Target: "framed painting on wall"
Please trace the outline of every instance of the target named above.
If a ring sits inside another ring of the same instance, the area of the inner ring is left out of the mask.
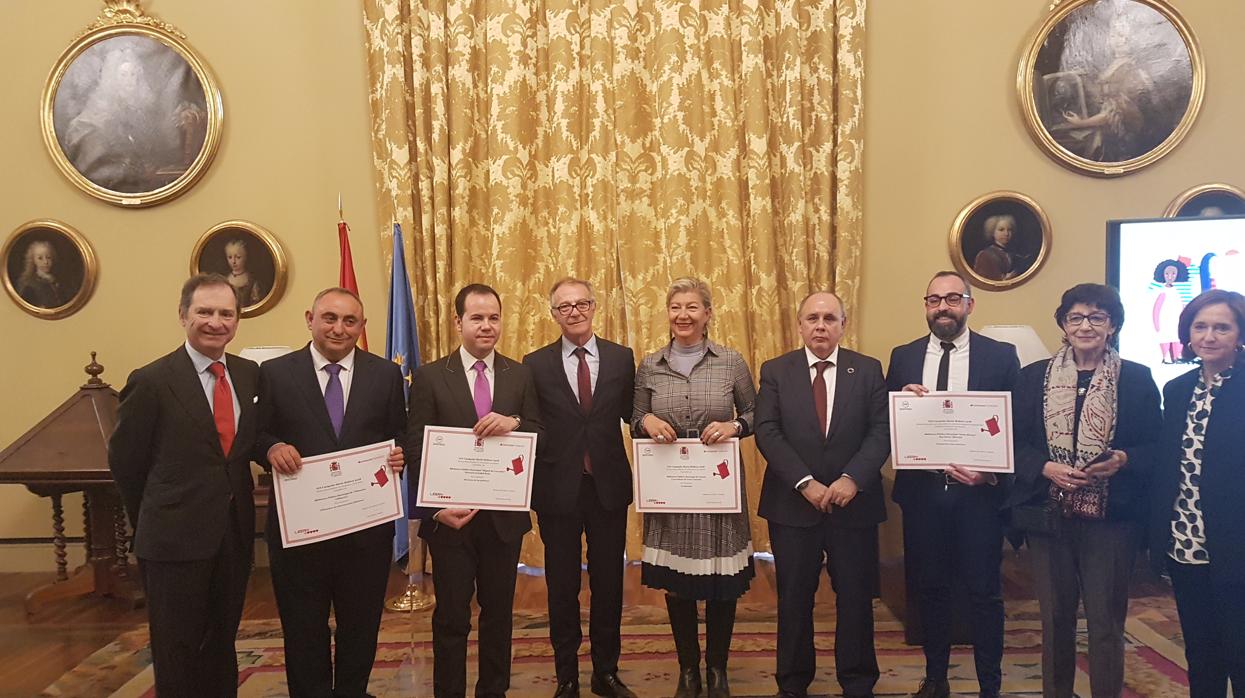
[[[1190,129],[1202,104],[1205,74],[1200,47],[1180,14],[1163,0],[1070,0],[1058,5],[1042,24],[1022,56],[1016,81],[1024,122],[1035,142],[1058,163],[1076,171],[1097,176],[1119,176],[1152,164],[1176,147]]]
[[[182,194],[203,175],[215,155],[222,133],[224,113],[220,91],[210,71],[176,28],[144,14],[135,0],[111,0],[101,16],[63,52],[49,75],[42,97],[42,132],[46,146],[56,166],[74,184],[92,196],[116,205],[141,207],[155,205]]]
[[[954,266],[970,280],[973,286],[994,290],[1005,290],[1024,283],[1036,274],[1048,256],[1051,244],[1051,228],[1049,220],[1039,205],[1030,197],[1014,191],[995,191],[974,199],[957,214],[949,234],[949,253]]]
[[[73,314],[84,306],[93,293],[98,272],[96,257],[92,248],[80,233],[63,222],[49,219],[39,219],[22,224],[9,237],[0,250],[0,268],[3,272],[3,285],[10,298],[25,312],[43,319],[59,319]]]
[[[1245,215],[1245,190],[1229,184],[1219,183],[1209,183],[1193,187],[1181,193],[1168,205],[1163,214],[1167,218],[1210,217]]]
[[[241,220],[229,220],[213,226],[198,240],[191,254],[190,273],[219,273],[228,280],[238,294],[244,318],[260,315],[274,306],[283,294],[288,272],[286,258],[282,245],[268,230],[254,223]]]

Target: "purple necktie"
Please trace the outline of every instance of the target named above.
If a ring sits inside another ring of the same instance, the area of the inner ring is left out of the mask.
[[[474,382],[473,399],[476,412],[477,418],[481,418],[492,411],[492,398],[490,394],[489,384],[485,376],[486,364],[482,360],[478,360],[472,367],[477,373]]]
[[[326,406],[335,435],[339,437],[341,430],[344,414],[344,392],[339,376],[342,366],[335,363],[330,363],[323,367],[328,374],[328,380],[325,388],[324,397]]]

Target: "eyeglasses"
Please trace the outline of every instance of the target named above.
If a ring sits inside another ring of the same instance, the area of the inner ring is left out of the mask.
[[[554,311],[561,315],[567,316],[571,314],[572,310],[577,310],[584,314],[594,306],[595,301],[589,299],[585,299],[573,303],[567,302],[551,308]]]
[[[951,293],[943,295],[930,295],[923,298],[926,306],[930,308],[937,308],[944,300],[949,307],[959,307],[967,299],[971,297],[967,294]]]
[[[1088,315],[1077,313],[1065,315],[1064,324],[1068,326],[1080,326],[1087,320],[1092,327],[1101,327],[1107,325],[1111,318],[1107,313],[1095,313]]]

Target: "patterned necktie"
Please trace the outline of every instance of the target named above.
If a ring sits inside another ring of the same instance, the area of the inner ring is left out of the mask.
[[[474,381],[473,400],[477,418],[481,418],[492,411],[492,398],[490,394],[488,379],[484,376],[487,367],[484,361],[478,360],[472,367],[476,372],[476,376]]]
[[[583,346],[575,348],[574,352],[578,357],[577,380],[578,397],[581,408],[585,415],[591,411],[592,403],[592,389],[590,368],[586,360],[587,350]],[[586,473],[592,474],[592,468],[590,456],[585,442],[584,463],[584,469]]]
[[[954,343],[944,341],[940,342],[943,353],[940,360],[936,381],[936,391],[944,391],[948,389],[949,378],[950,356],[951,352],[955,347]]]
[[[215,378],[215,382],[213,390],[213,417],[223,453],[228,456],[235,437],[235,429],[233,399],[229,384],[225,377],[225,367],[222,362],[216,361],[209,366],[209,370]]]
[[[340,437],[344,414],[344,393],[339,374],[342,369],[342,365],[331,363],[323,367],[329,376],[324,393],[325,403],[335,435]]]
[[[827,385],[823,374],[827,368],[833,365],[831,361],[819,361],[814,364],[816,375],[813,381],[813,389],[815,405],[823,439],[828,431]]]

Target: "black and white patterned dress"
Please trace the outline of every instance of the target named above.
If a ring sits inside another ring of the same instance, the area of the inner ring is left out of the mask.
[[[1181,481],[1174,504],[1171,524],[1172,536],[1172,546],[1168,553],[1173,560],[1186,564],[1208,564],[1210,560],[1206,546],[1205,526],[1200,501],[1200,486],[1203,450],[1207,426],[1214,399],[1233,372],[1230,368],[1215,376],[1208,387],[1204,375],[1200,373],[1188,407],[1185,431],[1181,446]]]
[[[746,592],[754,575],[753,554],[744,473],[740,472],[739,482],[744,505],[740,514],[644,514],[642,584],[665,590],[679,597],[706,600],[733,600]],[[636,436],[648,438],[639,425],[645,415],[650,413],[672,425],[681,438],[702,429],[711,422],[727,422],[737,418],[745,425],[740,437],[751,435],[756,393],[750,370],[739,353],[706,340],[705,353],[686,376],[672,367],[670,344],[644,358],[637,371],[632,430]]]

